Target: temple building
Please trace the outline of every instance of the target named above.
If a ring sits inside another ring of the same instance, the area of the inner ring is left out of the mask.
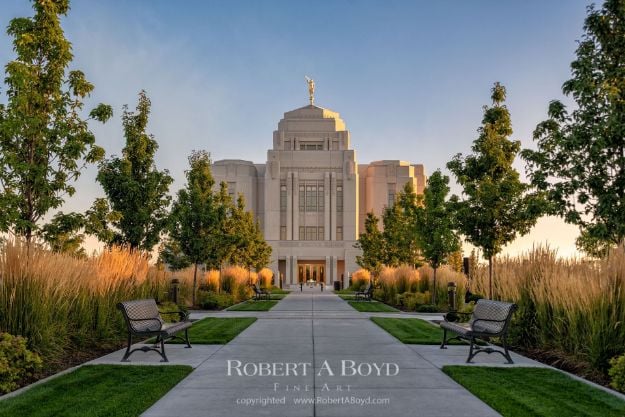
[[[243,194],[248,208],[260,222],[266,239],[273,249],[270,267],[274,272],[275,284],[287,286],[311,280],[329,285],[338,280],[346,282],[350,274],[357,270],[356,257],[361,251],[353,246],[363,230],[366,213],[372,211],[380,216],[385,206],[392,204],[405,183],[411,180],[417,193],[423,193],[426,179],[423,165],[397,160],[384,160],[358,165],[355,151],[351,145],[350,133],[339,113],[314,105],[311,91],[310,105],[286,112],[273,133],[273,146],[267,153],[267,161],[263,164],[231,159],[214,161],[213,174],[217,183],[225,181],[232,196]]]

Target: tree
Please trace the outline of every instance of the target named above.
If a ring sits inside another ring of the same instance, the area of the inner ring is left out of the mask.
[[[356,257],[356,263],[361,267],[372,272],[375,277],[379,274],[384,263],[384,240],[378,226],[379,222],[378,217],[372,212],[368,212],[365,221],[365,232],[360,235],[357,242],[354,247],[362,250],[363,254]]]
[[[585,33],[576,51],[577,59],[571,63],[572,78],[563,84],[562,92],[575,100],[577,108],[570,113],[560,101],[555,100],[550,103],[548,113],[549,118],[539,124],[534,132],[537,150],[524,150],[523,155],[526,160],[531,181],[539,189],[545,191],[553,213],[563,216],[566,222],[577,225],[581,233],[577,241],[578,247],[592,255],[599,256],[606,254],[608,249],[615,246],[625,238],[625,41],[625,2],[621,0],[606,0],[599,11],[590,5],[584,27]]]
[[[112,229],[105,243],[129,246],[131,250],[141,250],[150,251],[159,242],[161,233],[166,226],[168,208],[171,199],[167,193],[173,180],[167,170],[159,171],[155,168],[154,158],[158,145],[154,137],[146,132],[151,103],[144,90],[139,93],[138,106],[133,114],[125,105],[122,120],[126,142],[121,158],[115,156],[100,163],[97,181],[102,185],[113,212],[117,214],[112,223]],[[99,218],[99,223],[106,222],[106,219]],[[102,202],[95,202],[96,206],[101,206]],[[109,213],[102,213],[109,217]]]
[[[37,223],[50,209],[57,208],[63,204],[65,195],[73,195],[75,190],[71,183],[78,178],[85,164],[97,162],[104,156],[104,150],[95,144],[95,137],[88,127],[88,121],[92,119],[104,122],[112,116],[112,107],[101,104],[90,111],[88,120],[81,117],[85,98],[95,89],[80,70],[66,71],[73,58],[70,43],[65,37],[60,24],[60,16],[66,15],[69,9],[69,1],[65,0],[33,1],[34,17],[11,19],[7,32],[13,39],[13,47],[17,57],[6,65],[7,104],[0,106],[0,203],[2,210],[0,217],[0,230],[7,231],[23,236],[29,245],[38,227]]]
[[[49,245],[51,250],[55,252],[64,253],[80,258],[85,258],[86,254],[85,250],[82,246],[84,239],[84,234],[78,233],[83,229],[85,221],[83,215],[76,213],[70,213],[66,214],[59,212],[52,218],[51,222],[42,227],[42,236],[44,241]]]
[[[219,261],[216,254],[221,238],[221,225],[220,208],[216,197],[213,192],[214,180],[212,176],[210,167],[211,163],[209,154],[204,151],[193,151],[189,159],[190,169],[185,172],[187,180],[186,187],[178,191],[177,196],[172,208],[169,227],[169,237],[179,251],[194,267],[192,302],[195,306],[197,283],[197,274],[198,264],[213,265]]]
[[[397,199],[393,205],[385,208],[382,219],[384,227],[383,235],[385,252],[384,259],[384,263],[389,266],[398,266],[404,264],[415,266],[420,265],[420,254],[418,244],[416,238],[416,233],[414,220],[416,211],[419,203],[412,182],[408,181],[398,195]]]
[[[455,195],[450,200],[454,210],[459,230],[473,245],[482,249],[483,255],[489,264],[489,298],[493,297],[492,259],[505,245],[515,239],[517,234],[525,235],[535,223],[543,208],[539,196],[531,193],[528,185],[520,181],[518,172],[513,168],[512,164],[520,149],[520,142],[507,139],[512,133],[510,114],[504,103],[506,95],[505,87],[496,82],[491,91],[492,107],[485,106],[482,125],[478,130],[479,135],[472,145],[473,154],[464,158],[459,153],[446,166],[454,174],[458,182],[463,188],[463,199]]]
[[[449,189],[449,178],[441,174],[440,170],[436,170],[430,177],[424,192],[423,205],[418,208],[415,216],[416,230],[416,237],[423,256],[430,264],[433,269],[433,279],[432,304],[436,304],[437,270],[441,264],[445,263],[451,255],[460,249],[460,242],[454,229],[453,212],[446,199]]]

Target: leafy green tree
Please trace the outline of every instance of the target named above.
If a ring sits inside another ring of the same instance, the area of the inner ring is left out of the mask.
[[[418,198],[414,190],[413,184],[409,181],[405,185],[393,205],[384,209],[382,218],[384,229],[382,233],[384,241],[384,262],[386,265],[396,267],[404,264],[413,266],[417,266],[421,264],[421,260],[420,253],[416,236],[415,221],[415,215],[418,205]]]
[[[372,212],[368,212],[365,221],[365,232],[360,235],[354,247],[358,248],[362,250],[362,255],[356,256],[356,262],[360,267],[369,271],[375,276],[379,275],[383,265],[385,253],[383,236],[379,229],[379,218]]]
[[[69,9],[69,0],[50,0],[45,1],[33,1],[34,17],[13,18],[9,24],[7,32],[13,39],[13,47],[17,56],[5,66],[7,101],[6,105],[0,105],[0,201],[0,230],[22,235],[29,244],[38,227],[37,223],[50,209],[57,208],[63,204],[65,195],[73,195],[76,189],[71,185],[79,176],[85,164],[96,162],[103,158],[104,150],[95,144],[95,136],[88,128],[88,121],[92,119],[104,122],[112,116],[112,107],[101,104],[90,111],[88,120],[81,117],[85,99],[95,89],[80,70],[67,71],[73,57],[70,43],[65,37],[60,22],[61,16],[65,16]]]
[[[625,2],[621,0],[606,0],[599,11],[590,5],[584,27],[585,33],[577,49],[577,59],[571,63],[572,78],[564,83],[562,90],[565,95],[573,97],[577,108],[570,113],[560,101],[555,100],[550,103],[548,113],[549,118],[539,124],[534,132],[537,150],[524,150],[523,155],[527,162],[532,183],[547,194],[548,199],[552,204],[552,212],[563,216],[566,222],[577,225],[581,232],[577,242],[579,248],[594,256],[601,256],[625,238],[625,10]]]
[[[50,222],[42,227],[42,236],[44,241],[49,245],[51,250],[56,252],[69,254],[79,258],[85,258],[86,254],[85,249],[81,246],[84,242],[84,234],[80,233],[84,226],[84,216],[79,213],[70,213],[66,214],[59,212],[54,216]]]
[[[252,235],[253,248],[252,250],[251,265],[255,270],[257,272],[269,265],[272,252],[272,248],[266,241],[261,227],[259,221],[254,222],[254,229]]]
[[[245,209],[245,200],[241,193],[237,200],[237,204],[232,209],[232,213],[228,219],[231,223],[229,228],[230,232],[230,240],[233,250],[228,261],[233,264],[242,265],[246,266],[250,271],[253,267],[257,272],[269,264],[271,252],[271,247],[266,243],[259,223],[255,221],[253,213]]]
[[[179,243],[167,237],[162,243],[159,249],[159,254],[158,263],[162,265],[164,264],[172,270],[177,271],[185,268],[191,265],[192,261],[183,253]]]
[[[540,197],[529,192],[530,187],[519,179],[519,173],[513,168],[512,164],[520,149],[520,142],[507,139],[512,133],[510,114],[504,103],[506,95],[505,87],[496,82],[492,90],[492,107],[485,106],[482,125],[478,130],[479,136],[472,145],[473,154],[464,158],[459,153],[446,166],[454,174],[458,182],[463,188],[463,198],[453,195],[450,200],[454,209],[459,230],[469,242],[482,249],[483,255],[489,264],[489,298],[493,297],[492,259],[519,234],[523,235],[529,232],[543,209]]]
[[[96,237],[99,241],[103,242],[108,246],[113,244],[116,232],[112,226],[112,225],[120,221],[120,213],[111,210],[107,200],[103,198],[100,198],[95,200],[90,209],[87,210],[84,215],[84,221],[85,233]]]
[[[457,252],[460,248],[460,242],[454,229],[453,212],[446,198],[449,192],[449,178],[441,174],[440,170],[436,170],[429,178],[423,197],[423,205],[418,207],[415,215],[416,229],[416,237],[423,256],[430,264],[433,269],[433,288],[437,288],[437,270],[443,263],[447,262],[451,255]],[[436,304],[436,298],[437,290],[432,290],[432,304]]]
[[[160,171],[155,168],[154,158],[158,145],[154,137],[146,132],[151,103],[145,91],[140,91],[136,112],[130,112],[125,105],[122,120],[126,142],[121,158],[116,157],[103,161],[100,165],[97,180],[103,187],[112,211],[118,214],[112,224],[112,233],[107,236],[106,244],[128,245],[131,250],[141,250],[150,251],[159,242],[161,233],[165,229],[168,214],[167,209],[171,199],[167,192],[173,180],[167,170]],[[106,219],[99,218],[100,223],[106,222]],[[97,206],[103,204],[98,201]]]
[[[212,266],[219,262],[217,255],[219,243],[222,238],[222,217],[220,217],[220,204],[213,191],[214,181],[211,172],[211,163],[209,154],[204,151],[193,151],[189,159],[190,169],[185,172],[187,180],[185,188],[179,190],[171,211],[169,229],[169,237],[181,255],[194,265],[194,271],[192,301],[195,306],[197,285],[197,270],[199,264],[206,264]]]

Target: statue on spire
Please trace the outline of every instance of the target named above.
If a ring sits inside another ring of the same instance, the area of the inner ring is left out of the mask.
[[[313,105],[314,103],[314,98],[315,84],[314,80],[310,78],[307,76],[305,76],[306,82],[307,80],[309,95],[310,105]]]

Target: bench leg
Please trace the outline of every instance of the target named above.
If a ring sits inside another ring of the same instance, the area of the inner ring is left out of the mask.
[[[479,352],[475,352],[474,354],[474,350],[475,338],[473,337],[471,337],[470,342],[470,348],[469,355],[466,361],[466,363],[471,363],[472,358]]]
[[[502,336],[502,343],[504,348],[504,352],[503,354],[506,359],[507,359],[509,364],[513,364],[514,363],[509,353],[507,343],[505,335],[503,338]]]
[[[446,345],[447,329],[443,329],[444,333],[443,335],[443,339],[441,344],[440,349],[446,349]]]
[[[192,346],[190,344],[188,334],[188,329],[185,329],[185,336],[186,346],[187,344],[186,348],[191,348]]]
[[[163,359],[162,358],[161,362],[169,362],[167,357],[165,353],[164,340],[164,338],[161,338],[160,343],[161,347],[161,351],[159,352],[161,355]]]
[[[131,353],[132,337],[131,333],[129,331],[128,335],[128,339],[127,341],[128,345],[125,353],[121,361],[122,362],[129,362],[128,356],[129,357]]]

